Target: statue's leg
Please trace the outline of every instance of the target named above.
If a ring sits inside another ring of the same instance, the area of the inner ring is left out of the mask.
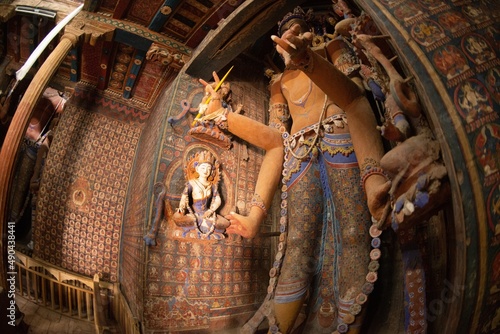
[[[302,308],[305,299],[305,295],[298,300],[281,304],[275,302],[274,307],[275,316],[279,325],[281,333],[290,333]]]
[[[317,166],[310,162],[304,169],[299,178],[295,179],[288,189],[288,232],[286,250],[274,299],[274,306],[276,321],[282,333],[289,333],[292,329],[301,310],[310,286],[311,279],[317,270],[319,245],[319,239],[322,227],[323,197]]]
[[[342,203],[338,203],[337,212],[342,212],[342,218],[340,221],[342,246],[342,253],[338,260],[339,274],[339,320],[345,321],[349,322],[348,317],[352,319],[350,308],[354,303],[357,296],[362,292],[362,288],[366,281],[366,276],[368,272],[368,265],[370,261],[370,239],[368,229],[370,225],[370,216],[366,207],[364,198],[361,190],[357,191],[352,188],[359,187],[359,181],[356,182],[356,177],[351,177],[358,171],[343,170],[344,178],[339,179],[340,186],[349,194],[348,205],[343,208]],[[360,332],[364,312],[355,316],[355,321],[349,325],[349,333],[352,334]],[[343,184],[347,179],[355,182],[350,183]]]
[[[362,288],[366,281],[371,248],[370,243],[369,228],[371,224],[371,218],[366,203],[366,199],[360,183],[360,177],[359,168],[354,153],[347,155],[351,148],[347,145],[342,152],[331,155],[327,152],[323,153],[326,161],[327,160],[329,184],[335,210],[334,230],[337,234],[334,239],[340,241],[340,245],[335,245],[335,250],[338,255],[336,268],[337,282],[336,292],[338,300],[338,317],[339,323],[345,322],[349,324],[349,333],[359,333],[364,312],[352,315],[350,309],[355,302],[356,297],[362,292]],[[335,142],[335,136],[331,136],[329,140]]]

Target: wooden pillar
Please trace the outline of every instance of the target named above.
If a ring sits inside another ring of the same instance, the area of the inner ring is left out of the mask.
[[[15,172],[14,168],[17,154],[35,107],[44,90],[63,61],[72,47],[76,45],[78,38],[75,34],[69,33],[65,33],[61,38],[59,43],[36,73],[31,83],[28,87],[21,100],[13,117],[0,152],[0,195],[0,235],[2,235],[0,251],[0,276],[1,284],[5,289],[7,286],[6,278],[7,258],[7,227],[9,194],[12,184],[12,180]]]

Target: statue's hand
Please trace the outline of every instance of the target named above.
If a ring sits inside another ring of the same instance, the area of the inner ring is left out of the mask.
[[[295,24],[289,29],[280,37],[273,35],[272,34],[271,39],[277,44],[276,49],[282,56],[285,62],[285,65],[289,65],[291,63],[300,63],[307,55],[307,49],[311,44],[313,37],[312,33],[309,32],[301,33],[301,28],[299,24]]]
[[[259,228],[259,224],[251,219],[251,218],[247,216],[243,216],[234,212],[229,212],[231,213],[224,217],[229,220],[230,226],[225,231],[229,234],[237,234],[245,238],[252,238],[256,236]]]
[[[365,185],[366,186],[367,202],[369,210],[372,216],[378,223],[378,227],[381,229],[387,227],[386,222],[390,212],[390,200],[389,193],[391,186],[392,182],[382,177],[374,175],[368,179]]]
[[[215,83],[209,83],[202,79],[199,79],[199,82],[205,86],[205,95],[202,100],[201,104],[207,104],[207,108],[204,114],[208,115],[219,110],[222,106],[221,96],[220,93],[216,92],[214,88],[218,81],[218,76]],[[216,75],[214,71],[214,78]]]

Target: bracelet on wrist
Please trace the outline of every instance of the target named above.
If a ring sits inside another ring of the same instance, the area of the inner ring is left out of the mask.
[[[362,187],[364,192],[366,193],[365,183],[368,178],[373,175],[379,175],[383,176],[386,180],[390,180],[390,179],[387,174],[379,165],[374,159],[366,159],[364,164],[362,166],[361,173],[361,185]]]
[[[255,193],[250,203],[250,207],[256,206],[257,207],[263,211],[264,215],[267,215],[267,210],[265,205],[261,197],[256,193]]]

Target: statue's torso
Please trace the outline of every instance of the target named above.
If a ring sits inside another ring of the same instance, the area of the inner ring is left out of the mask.
[[[200,182],[196,180],[190,180],[189,183],[191,184],[192,192],[191,194],[193,201],[199,201],[211,198],[212,196],[212,187],[209,183],[209,185],[204,185]]]
[[[323,109],[326,108],[323,119],[333,115],[343,113],[343,110],[336,105],[329,99],[325,101],[326,97],[325,93],[317,86],[313,83],[305,73],[300,70],[285,69],[281,77],[281,91],[283,95],[287,100],[291,118],[293,122],[290,133],[293,134],[302,129],[310,125],[316,124],[320,119]],[[349,131],[346,127],[339,132],[344,133]]]

